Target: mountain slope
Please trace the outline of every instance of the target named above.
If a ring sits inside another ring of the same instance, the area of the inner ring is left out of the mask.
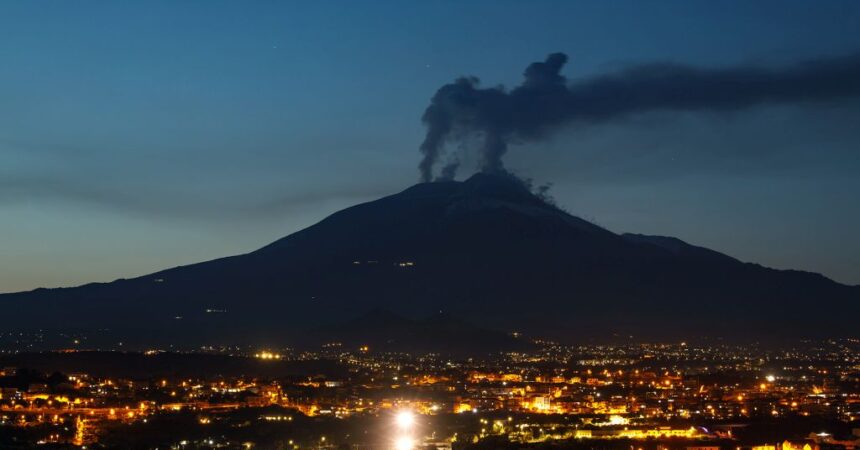
[[[66,289],[42,290],[0,296],[0,304],[19,312],[0,319],[3,327],[106,327],[134,330],[150,338],[246,339],[287,338],[293,333],[357,317],[373,309],[387,309],[413,318],[443,312],[486,327],[566,337],[608,336],[617,333],[662,337],[697,335],[760,337],[844,335],[854,333],[852,320],[860,310],[860,288],[840,285],[818,274],[774,270],[747,263],[672,238],[636,235],[618,235],[570,215],[531,194],[521,183],[505,177],[477,175],[463,182],[423,183],[388,197],[342,210],[310,227],[250,253],[172,269],[133,279]]]

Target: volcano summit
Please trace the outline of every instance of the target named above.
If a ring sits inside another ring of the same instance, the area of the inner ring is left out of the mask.
[[[399,193],[339,211],[316,224],[249,253],[165,270],[132,279],[60,289],[43,289],[0,296],[3,327],[21,329],[109,329],[148,344],[182,337],[199,343],[285,341],[335,324],[349,322],[374,311],[387,311],[418,320],[441,313],[488,329],[564,339],[603,338],[632,335],[657,339],[697,336],[753,338],[844,336],[853,333],[860,307],[860,287],[842,285],[815,273],[769,269],[668,237],[614,233],[571,215],[540,198],[513,176],[478,174],[464,181],[420,183]]]

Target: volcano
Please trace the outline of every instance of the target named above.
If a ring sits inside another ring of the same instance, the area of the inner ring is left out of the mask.
[[[249,253],[160,271],[149,275],[105,283],[0,295],[0,326],[6,329],[110,329],[148,342],[173,341],[208,343],[290,341],[311,331],[353,321],[373,311],[391,311],[391,316],[420,320],[442,314],[462,324],[479,324],[481,329],[571,340],[635,336],[645,339],[679,339],[702,336],[743,339],[856,336],[856,319],[860,310],[860,286],[845,286],[816,273],[766,268],[669,237],[614,233],[572,215],[531,192],[522,182],[511,176],[477,174],[464,181],[421,183],[396,194],[341,210],[316,224]]]

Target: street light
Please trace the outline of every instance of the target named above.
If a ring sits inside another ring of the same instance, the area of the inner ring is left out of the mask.
[[[414,415],[411,411],[405,410],[400,412],[395,416],[395,421],[398,427],[403,430],[408,430],[414,425],[415,419]]]
[[[395,442],[394,446],[395,450],[412,450],[414,446],[414,442],[412,438],[407,436],[400,436]]]

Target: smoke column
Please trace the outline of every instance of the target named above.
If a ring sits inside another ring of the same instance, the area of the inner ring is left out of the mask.
[[[479,162],[481,171],[491,173],[505,172],[503,158],[510,143],[540,140],[555,129],[574,123],[589,124],[607,122],[632,114],[658,110],[691,111],[733,111],[769,104],[830,101],[860,96],[860,54],[837,58],[812,60],[777,69],[750,66],[710,69],[667,63],[645,64],[571,83],[560,73],[568,58],[564,53],[553,53],[542,62],[533,63],[525,69],[523,83],[509,91],[503,87],[481,88],[477,77],[463,77],[441,87],[434,95],[422,118],[428,132],[420,148],[423,157],[419,166],[422,181],[431,181],[448,144],[473,136],[480,137]],[[439,178],[448,179],[455,177],[459,164],[456,159],[443,167]]]

